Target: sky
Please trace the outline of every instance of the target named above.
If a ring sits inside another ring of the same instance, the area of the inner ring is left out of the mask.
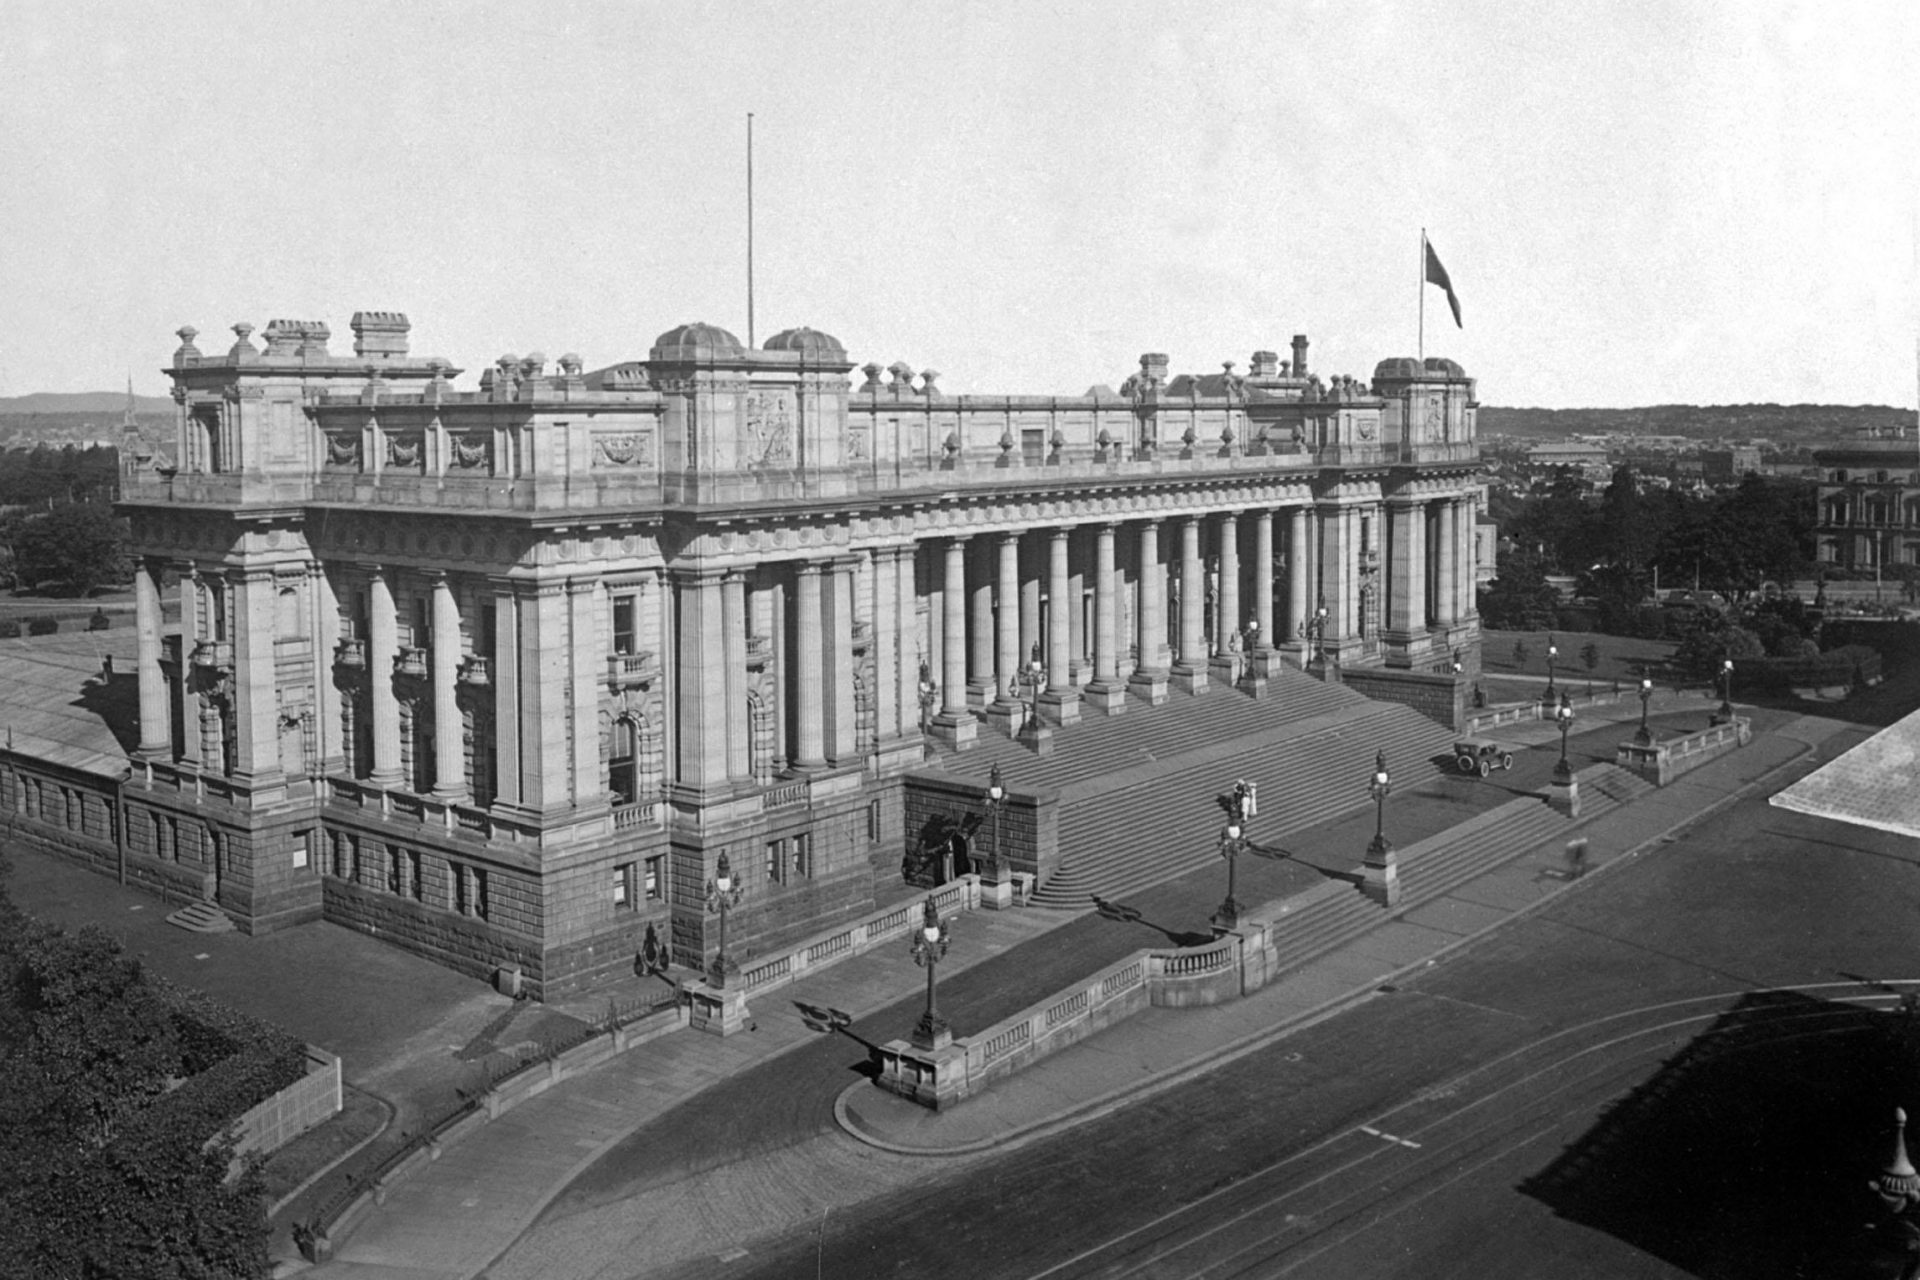
[[[1124,380],[1144,352],[1167,352],[1173,372],[1206,373],[1307,334],[1315,373],[1364,375],[1389,355],[1447,355],[1467,368],[1485,404],[1566,407],[1773,401],[1914,406],[1920,375],[1920,5],[1907,0],[1167,4],[1164,0],[431,3],[9,0],[0,65],[0,395],[120,389],[163,395],[177,328],[195,325],[203,351],[225,350],[233,323],[325,319],[345,355],[355,310],[402,310],[412,319],[412,350],[477,372],[501,354],[579,352],[589,368],[640,357],[673,325],[703,319],[747,338],[747,114],[753,113],[754,338],[804,324],[839,336],[855,362],[939,369],[946,391],[1070,395]],[[1423,228],[1453,280],[1464,326],[1419,274]]]

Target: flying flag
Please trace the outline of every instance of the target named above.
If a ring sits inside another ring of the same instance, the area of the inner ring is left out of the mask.
[[[1437,285],[1444,290],[1457,326],[1463,328],[1460,306],[1451,283],[1449,275],[1429,243],[1422,236],[1425,247],[1425,278],[1428,283]]]

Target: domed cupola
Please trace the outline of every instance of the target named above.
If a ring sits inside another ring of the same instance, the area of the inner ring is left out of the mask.
[[[723,328],[702,321],[678,326],[660,335],[654,343],[649,360],[666,362],[709,360],[718,357],[738,356],[744,352],[744,347],[736,336]]]
[[[763,344],[763,349],[769,351],[800,352],[816,358],[840,360],[847,355],[844,346],[837,338],[830,334],[803,326],[788,329],[774,335]]]

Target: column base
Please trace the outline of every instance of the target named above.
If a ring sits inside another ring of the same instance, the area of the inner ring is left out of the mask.
[[[717,989],[703,981],[693,981],[682,986],[690,1001],[690,1027],[695,1030],[725,1036],[747,1029],[751,1024],[745,991],[736,989]]]
[[[1255,700],[1262,700],[1270,695],[1269,679],[1265,676],[1257,673],[1249,673],[1240,680],[1237,687]]]
[[[1125,709],[1127,694],[1127,686],[1121,682],[1097,681],[1087,687],[1083,695],[1086,702],[1103,714],[1109,716],[1121,714]]]
[[[1070,689],[1061,691],[1047,690],[1038,696],[1038,712],[1042,719],[1060,725],[1076,724],[1080,718],[1081,696],[1079,690]]]
[[[1209,683],[1209,671],[1204,667],[1196,667],[1179,664],[1174,667],[1170,677],[1171,686],[1190,694],[1199,694],[1205,692]]]
[[[969,708],[975,711],[983,710],[994,698],[996,690],[992,681],[969,680],[967,687],[967,701]]]
[[[1142,699],[1149,705],[1155,706],[1164,704],[1169,698],[1169,676],[1165,671],[1137,670],[1129,678],[1129,690],[1133,695]]]
[[[1254,651],[1249,657],[1248,667],[1251,674],[1258,677],[1270,679],[1280,674],[1287,665],[1284,651],[1273,648],[1262,648]]]
[[[1231,687],[1237,684],[1244,668],[1244,662],[1241,654],[1230,652],[1212,657],[1209,662],[1209,674],[1212,681]]]
[[[987,724],[993,731],[1010,738],[1017,737],[1027,718],[1026,704],[1004,701],[988,704],[985,714]]]
[[[978,730],[978,722],[972,715],[953,715],[943,712],[931,718],[929,729],[930,736],[948,744],[957,751],[969,749],[975,744]]]

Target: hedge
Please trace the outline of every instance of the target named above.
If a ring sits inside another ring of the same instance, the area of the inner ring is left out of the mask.
[[[1746,658],[1735,661],[1733,684],[1735,690],[1775,690],[1845,686],[1852,688],[1881,678],[1881,660],[1878,651],[1859,645],[1849,645],[1811,657],[1784,657]]]
[[[33,618],[28,622],[27,629],[29,635],[37,636],[57,633],[59,629],[59,623],[56,618],[42,616]]]

